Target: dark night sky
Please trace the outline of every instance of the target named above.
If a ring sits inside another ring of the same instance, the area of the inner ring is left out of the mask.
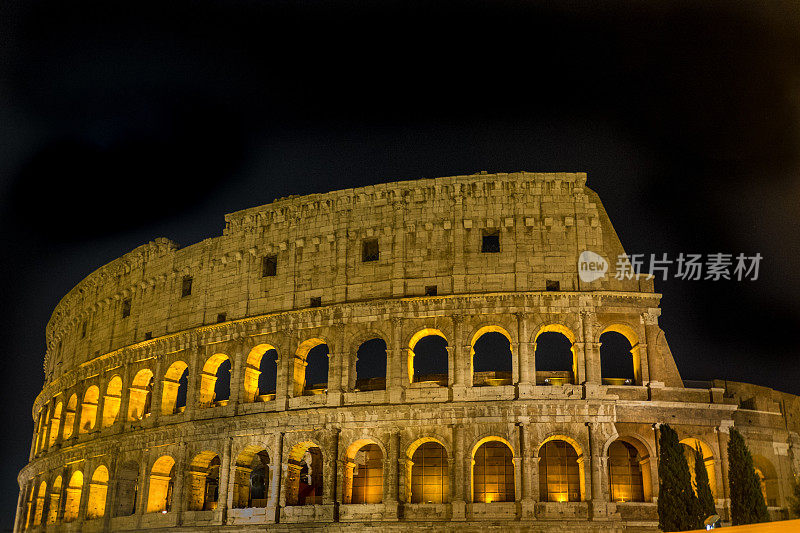
[[[591,8],[569,8],[572,3],[428,2],[376,3],[229,1],[76,3],[7,1],[0,4],[0,227],[6,354],[0,359],[5,457],[1,467],[1,527],[10,527],[17,495],[16,475],[27,459],[32,434],[31,405],[41,387],[45,324],[59,299],[91,271],[154,237],[165,236],[185,245],[222,233],[224,214],[292,194],[305,194],[388,181],[488,171],[587,171],[628,253],[762,253],[761,279],[752,283],[661,281],[655,287],[664,294],[662,324],[684,379],[730,378],[800,393],[797,332],[800,321],[800,11],[790,3],[680,2],[590,2]]]

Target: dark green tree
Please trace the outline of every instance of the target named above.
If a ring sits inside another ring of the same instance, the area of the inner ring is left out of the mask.
[[[670,426],[664,424],[660,426],[658,471],[659,477],[659,492],[658,503],[659,527],[662,531],[669,532],[696,529],[701,527],[699,502],[692,488],[689,467],[677,434]]]
[[[716,514],[716,509],[714,499],[710,487],[708,475],[702,453],[698,444],[695,450],[694,455],[695,482],[696,494],[698,499],[700,514],[701,525],[709,516]]]
[[[796,518],[800,518],[800,481],[796,476],[792,486],[792,490],[793,494],[790,497],[790,509],[792,513]]]
[[[755,471],[751,454],[741,434],[736,429],[731,429],[728,445],[729,481],[732,525],[756,523],[768,521],[767,507],[763,497],[759,478]]]

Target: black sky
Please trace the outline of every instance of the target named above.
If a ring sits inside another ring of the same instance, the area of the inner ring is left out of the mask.
[[[31,405],[43,382],[44,325],[61,297],[91,271],[154,237],[165,236],[185,245],[222,233],[224,214],[292,194],[304,194],[395,180],[489,171],[587,171],[628,253],[762,253],[761,279],[750,283],[669,281],[655,285],[664,294],[662,324],[684,379],[724,378],[749,381],[800,394],[797,333],[800,325],[800,14],[794,3],[678,2],[281,2],[229,1],[72,3],[7,1],[0,4],[0,183],[5,356],[0,359],[6,456],[2,464],[2,527],[10,527],[17,495],[16,474],[26,462],[32,434]]]

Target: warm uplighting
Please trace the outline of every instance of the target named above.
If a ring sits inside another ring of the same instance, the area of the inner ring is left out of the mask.
[[[567,494],[563,493],[556,495],[556,501],[561,502],[567,502],[568,500]]]

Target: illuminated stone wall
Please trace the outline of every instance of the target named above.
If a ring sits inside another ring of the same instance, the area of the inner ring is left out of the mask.
[[[788,445],[799,442],[794,413],[784,418],[781,405],[797,410],[797,398],[765,389],[716,383],[685,389],[658,321],[660,298],[649,281],[602,279],[585,285],[577,277],[577,254],[588,248],[613,261],[623,249],[596,195],[585,187],[585,174],[514,174],[465,176],[395,183],[288,199],[227,215],[224,234],[183,249],[164,239],[145,245],[92,273],[62,300],[47,327],[46,383],[33,408],[35,424],[30,463],[21,471],[16,530],[113,531],[173,527],[196,530],[271,524],[274,529],[337,522],[341,528],[362,529],[362,522],[380,522],[383,529],[430,527],[447,520],[473,527],[532,527],[591,531],[631,523],[655,531],[657,487],[657,424],[670,423],[689,446],[701,445],[720,513],[727,514],[726,438],[730,427],[739,427],[758,456],[775,517],[786,511],[792,469],[798,467]],[[502,335],[510,345],[509,376],[472,374],[477,342],[487,334]],[[537,341],[544,332],[562,334],[570,346],[572,368],[563,379],[536,366]],[[610,331],[622,334],[632,347],[624,357],[632,372],[629,382],[601,374],[600,336]],[[359,387],[355,354],[371,338],[386,342],[386,373],[378,387]],[[435,377],[416,374],[417,343],[430,335],[447,340],[447,371]],[[306,381],[312,351],[324,343],[328,348],[327,382],[321,389]],[[273,392],[260,391],[258,381],[266,354],[277,354]],[[221,367],[230,363],[230,397],[215,397]],[[181,375],[188,369],[185,406],[177,406]],[[499,252],[483,252],[484,236],[498,236]]]

